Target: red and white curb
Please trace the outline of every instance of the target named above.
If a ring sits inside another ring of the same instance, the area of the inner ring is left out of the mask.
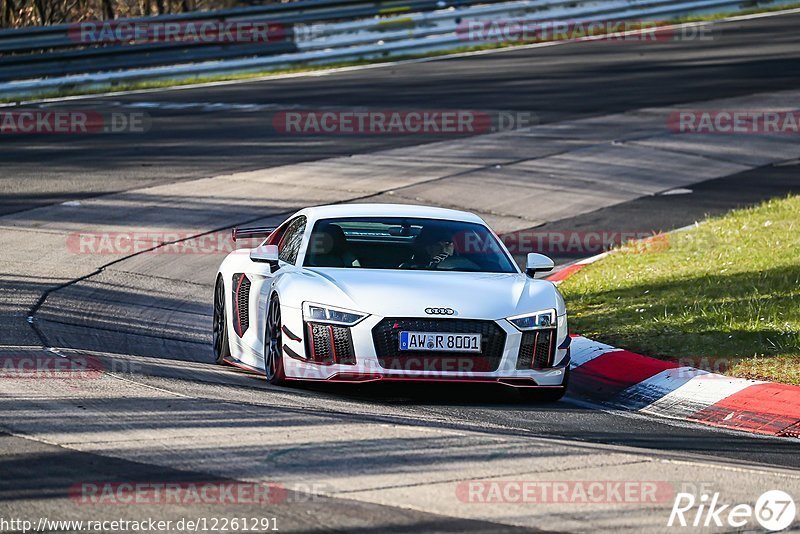
[[[743,431],[776,436],[800,437],[800,387],[731,377],[644,356],[575,335],[571,343],[571,368],[570,393],[612,407]]]
[[[555,273],[545,278],[547,280],[552,282],[557,285],[559,284],[585,267],[609,255],[612,252],[606,252],[584,259],[568,265]]]
[[[665,417],[742,431],[782,437],[800,437],[800,387],[731,377],[644,356],[579,336],[573,336],[571,343],[570,393],[603,405]],[[608,252],[572,264],[546,279],[557,284],[588,265],[605,257]]]

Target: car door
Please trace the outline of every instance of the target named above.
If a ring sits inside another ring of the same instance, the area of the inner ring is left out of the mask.
[[[232,346],[237,348],[233,352],[241,363],[254,368],[263,369],[263,348],[266,319],[267,301],[270,295],[272,279],[295,262],[301,245],[306,222],[306,216],[300,216],[289,220],[276,229],[262,244],[278,245],[279,259],[278,269],[272,269],[266,264],[249,260],[233,273],[231,283],[231,308],[230,317],[231,331],[229,337]]]
[[[265,333],[266,317],[273,279],[278,276],[283,276],[294,267],[299,253],[306,227],[306,216],[298,216],[281,225],[263,244],[277,244],[279,253],[278,269],[265,269],[262,263],[253,263],[252,270],[246,276],[249,281],[249,292],[247,296],[239,295],[238,300],[241,304],[241,310],[246,306],[249,326],[259,325],[251,329],[252,333],[245,332],[241,338],[248,346],[248,364],[263,370],[263,356]],[[234,316],[234,325],[238,324],[240,316]]]

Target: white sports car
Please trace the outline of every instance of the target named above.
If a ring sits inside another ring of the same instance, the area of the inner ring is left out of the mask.
[[[267,236],[259,247],[234,251],[222,262],[217,275],[214,300],[213,341],[216,360],[263,373],[271,384],[292,381],[367,382],[374,381],[462,381],[498,383],[537,393],[536,398],[559,399],[567,388],[570,355],[565,303],[552,282],[534,279],[534,273],[553,269],[553,260],[538,254],[528,254],[526,272],[521,272],[502,242],[480,217],[466,212],[421,206],[376,204],[348,204],[302,209],[277,228],[233,229],[236,236]]]

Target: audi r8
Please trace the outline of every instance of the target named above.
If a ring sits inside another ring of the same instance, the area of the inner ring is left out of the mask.
[[[541,254],[528,254],[524,272],[495,233],[479,216],[466,212],[422,206],[378,204],[350,204],[304,208],[276,228],[234,228],[234,237],[264,238],[257,247],[232,251],[222,262],[216,278],[213,313],[213,345],[216,362],[233,364],[262,374],[273,384],[295,381],[360,382],[383,381],[453,381],[497,383],[536,393],[537,398],[558,399],[564,394],[569,379],[569,340],[565,302],[554,284],[534,275],[553,269],[553,261]]]

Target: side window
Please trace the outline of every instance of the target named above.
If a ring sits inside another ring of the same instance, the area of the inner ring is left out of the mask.
[[[306,226],[306,216],[301,216],[288,224],[278,243],[279,259],[283,261],[291,264],[295,263],[299,252]]]

